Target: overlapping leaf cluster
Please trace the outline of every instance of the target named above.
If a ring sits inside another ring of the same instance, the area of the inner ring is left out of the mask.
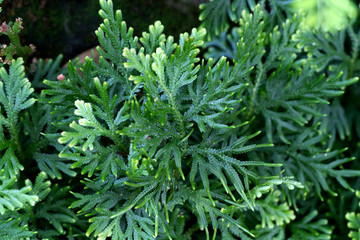
[[[252,235],[243,223],[236,221],[231,205],[237,205],[236,215],[254,210],[257,199],[278,185],[283,183],[291,189],[303,186],[289,177],[281,178],[276,175],[260,176],[256,169],[278,167],[282,164],[271,164],[261,161],[255,161],[243,154],[258,148],[272,146],[268,143],[247,145],[248,141],[260,134],[258,130],[252,133],[247,130],[249,121],[242,121],[239,117],[245,110],[240,104],[243,91],[248,85],[245,80],[253,68],[248,55],[232,67],[225,59],[204,61],[197,57],[204,42],[205,28],[180,35],[178,45],[171,36],[167,38],[162,32],[164,28],[159,21],[149,27],[149,33],[144,33],[140,40],[141,45],[136,44],[137,38],[132,38],[132,29],[127,29],[119,11],[113,13],[111,1],[101,1],[102,9],[99,14],[105,19],[97,32],[100,43],[105,44],[100,49],[100,65],[94,65],[89,58],[81,76],[76,73],[77,78],[58,83],[47,82],[51,87],[46,93],[55,96],[52,101],[56,109],[68,108],[67,99],[75,101],[74,115],[78,117],[69,124],[71,129],[62,132],[58,142],[67,144],[68,148],[63,149],[59,157],[74,160],[73,167],[80,167],[90,177],[85,183],[91,191],[73,194],[80,199],[70,207],[81,207],[81,213],[87,213],[92,223],[87,232],[102,239],[110,235],[115,239],[122,239],[162,237],[175,238],[177,234],[169,223],[174,213],[198,217],[200,229],[205,229],[206,235],[210,235],[209,224],[215,235],[221,218],[244,234]],[[79,87],[77,82],[82,83],[78,92],[85,91],[89,92],[74,100],[74,94]],[[188,236],[191,229],[184,229],[183,237]],[[244,157],[243,161],[238,160],[240,156]],[[221,184],[214,186],[220,180]],[[121,96],[116,95],[120,90]]]
[[[261,1],[257,6],[254,1],[236,1],[214,0],[202,6],[203,11],[200,17],[204,27],[180,35],[177,40],[164,34],[164,27],[157,21],[139,38],[133,36],[133,29],[126,26],[120,10],[114,11],[112,0],[100,0],[102,23],[96,32],[100,45],[97,49],[100,55],[98,64],[88,57],[83,65],[70,62],[66,78],[57,78],[61,57],[45,64],[40,60],[36,73],[31,76],[34,90],[25,75],[22,59],[14,60],[8,70],[0,69],[1,136],[0,209],[0,236],[5,239],[45,238],[54,239],[65,237],[72,239],[196,239],[327,239],[338,230],[348,235],[349,229],[332,227],[329,223],[336,220],[341,226],[347,219],[351,237],[356,238],[359,219],[354,208],[333,207],[339,197],[344,202],[354,199],[352,191],[360,185],[355,179],[360,173],[354,157],[336,136],[349,136],[350,126],[339,99],[348,85],[356,83],[358,36],[349,28],[353,49],[350,54],[345,51],[344,33],[308,32],[300,28],[301,16],[289,14],[285,1]],[[326,114],[338,116],[341,121],[326,120]],[[204,47],[207,52],[204,56],[201,52]]]
[[[358,69],[359,36],[356,23],[342,30],[327,32],[321,28],[309,30],[300,26],[302,16],[298,14],[292,15],[295,9],[291,7],[293,1],[265,1],[260,4],[264,14],[263,23],[268,36],[259,34],[258,29],[251,27],[251,21],[239,21],[230,15],[240,13],[241,19],[248,18],[248,11],[253,12],[255,20],[257,10],[248,3],[242,13],[235,6],[239,1],[228,1],[232,7],[212,15],[210,9],[219,5],[220,1],[211,1],[203,5],[203,26],[214,27],[209,35],[211,41],[207,43],[208,49],[207,56],[217,58],[222,55],[230,56],[236,62],[242,55],[237,54],[239,44],[248,36],[258,35],[256,46],[264,45],[262,59],[255,67],[256,73],[249,78],[251,86],[243,102],[248,109],[247,119],[254,117],[253,128],[265,130],[268,140],[275,145],[264,154],[255,156],[263,161],[270,158],[272,162],[283,164],[285,170],[282,175],[293,176],[306,187],[300,191],[288,192],[286,199],[291,202],[296,213],[296,221],[306,217],[307,211],[301,209],[321,209],[318,219],[324,218],[324,225],[331,220],[338,223],[331,227],[335,232],[323,231],[323,234],[334,237],[347,235],[345,211],[355,211],[356,204],[342,204],[336,207],[333,202],[340,201],[355,202],[353,191],[359,187],[358,178],[345,178],[358,176],[359,164],[357,163],[359,142],[358,127],[358,93],[359,88],[357,83]],[[265,234],[264,230],[258,231],[265,239],[269,238],[290,239],[284,232],[275,227]],[[216,26],[209,23],[216,17],[220,25],[227,26],[220,35],[216,30]],[[304,194],[307,200],[305,204],[299,204],[299,197]],[[296,235],[291,221],[285,228]],[[328,205],[319,205],[317,198],[327,201]],[[316,239],[318,233],[308,235]],[[343,96],[346,85],[351,85]],[[312,215],[313,222],[316,218],[316,214]],[[299,236],[308,236],[302,232]],[[252,45],[246,44],[251,50]],[[287,20],[281,17],[287,15]],[[254,56],[259,56],[260,50]],[[328,217],[325,223],[325,213]]]
[[[33,87],[40,88],[44,85],[38,81],[42,81],[44,76],[54,80],[60,72],[65,72],[59,68],[61,56],[55,60],[49,60],[44,66],[41,58],[34,74],[25,71],[23,58],[13,59],[8,66],[4,65],[0,70],[0,126],[1,130],[0,139],[0,163],[1,167],[0,176],[0,239],[55,238],[66,233],[69,236],[73,235],[67,231],[70,226],[77,231],[77,217],[68,207],[71,201],[67,199],[70,195],[68,183],[60,187],[56,184],[52,184],[48,177],[60,179],[64,176],[60,172],[74,176],[75,172],[69,169],[69,164],[59,161],[58,153],[53,151],[51,147],[60,145],[55,141],[54,145],[41,134],[45,132],[56,132],[51,126],[54,116],[50,115],[51,110],[49,106],[37,102],[40,95]],[[17,40],[15,39],[10,38],[11,42]]]
[[[1,135],[0,139],[1,145],[0,200],[0,235],[2,239],[25,239],[36,236],[42,238],[59,236],[64,232],[62,224],[72,223],[76,222],[77,217],[67,209],[69,202],[63,197],[70,193],[68,188],[62,188],[57,191],[56,185],[49,188],[52,184],[48,179],[48,174],[53,178],[61,178],[60,170],[70,175],[72,171],[66,172],[66,166],[60,162],[56,162],[57,154],[50,154],[44,153],[50,142],[41,136],[41,131],[46,131],[52,118],[48,108],[35,102],[38,97],[25,75],[22,57],[17,60],[13,60],[8,70],[3,67],[0,71],[0,76],[1,128]],[[33,182],[26,178],[32,179],[37,175]],[[36,223],[44,222],[40,226]]]

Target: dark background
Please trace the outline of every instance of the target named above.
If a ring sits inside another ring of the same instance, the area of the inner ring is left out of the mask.
[[[103,20],[98,14],[100,7],[98,0],[4,0],[1,5],[3,10],[0,16],[0,23],[7,21],[13,21],[18,17],[22,17],[24,29],[20,32],[20,37],[23,45],[35,44],[37,50],[30,57],[43,58],[55,58],[60,54],[64,54],[63,63],[73,58],[84,51],[96,46],[98,43],[97,38],[94,32]],[[135,36],[141,36],[142,31],[147,31],[149,25],[154,23],[156,20],[160,20],[165,27],[165,34],[172,35],[176,38],[183,32],[189,32],[194,27],[198,27],[200,23],[198,19],[199,12],[199,4],[209,0],[113,0],[114,5],[114,9],[121,9],[123,14],[123,20],[127,22],[127,25],[133,27]],[[0,43],[7,43],[8,39],[2,36],[0,39]],[[358,7],[360,0],[352,0]]]
[[[64,55],[64,62],[74,57],[80,53],[99,44],[97,38],[94,32],[103,20],[98,14],[100,7],[99,0],[5,0],[1,5],[3,10],[0,16],[0,22],[8,21],[14,21],[18,16],[23,19],[23,29],[20,34],[23,45],[35,44],[37,50],[31,57],[54,58],[60,53]],[[113,0],[114,5],[114,9],[122,9],[123,19],[127,22],[127,26],[133,27],[136,36],[141,36],[142,31],[147,31],[149,25],[154,23],[156,20],[160,20],[165,27],[165,33],[178,37],[179,33],[189,31],[200,24],[198,20],[199,9],[198,7],[201,2],[207,2],[204,0]],[[7,39],[2,37],[0,43],[6,43]]]

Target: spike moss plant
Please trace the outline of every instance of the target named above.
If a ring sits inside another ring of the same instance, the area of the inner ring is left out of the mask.
[[[319,29],[310,31],[301,26],[303,16],[296,13],[282,1],[236,1],[214,0],[200,6],[202,26],[176,38],[163,34],[164,26],[157,21],[138,39],[123,20],[121,10],[115,11],[111,0],[100,0],[102,23],[96,32],[100,45],[97,49],[100,55],[99,64],[88,58],[84,64],[69,63],[67,70],[59,67],[61,56],[54,61],[38,61],[35,74],[25,73],[24,62],[20,57],[0,69],[0,239],[174,239],[337,239],[345,235],[357,239],[359,235],[358,195],[360,168],[357,162],[359,136],[350,132],[358,126],[346,112],[344,93],[349,85],[356,93],[360,35],[353,26],[332,32]],[[351,41],[352,51],[345,49],[346,41]],[[357,107],[354,100],[349,106]]]

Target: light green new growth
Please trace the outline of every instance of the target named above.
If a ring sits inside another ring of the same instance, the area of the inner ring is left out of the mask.
[[[242,1],[214,0],[201,5],[202,27],[176,37],[164,35],[164,27],[158,20],[139,38],[133,36],[133,29],[126,26],[120,10],[114,11],[112,0],[100,0],[102,23],[96,32],[100,45],[97,49],[100,55],[98,64],[88,57],[83,64],[69,63],[67,71],[59,69],[61,56],[46,63],[40,60],[32,84],[26,78],[22,58],[13,61],[8,70],[0,69],[0,220],[0,238],[7,239],[162,239],[328,239],[337,231],[328,223],[338,220],[342,223],[347,220],[349,229],[339,227],[353,238],[357,238],[360,219],[352,209],[346,216],[344,204],[339,207],[341,214],[331,204],[339,199],[345,203],[358,185],[354,179],[360,176],[360,170],[352,165],[351,148],[344,146],[337,137],[351,136],[340,98],[348,86],[356,83],[359,35],[349,28],[348,32],[353,49],[350,55],[345,48],[345,32],[325,33],[320,30],[309,32],[299,28],[303,16],[290,14],[285,1],[263,0],[257,6],[253,0]],[[56,79],[59,73],[65,74],[65,78]]]

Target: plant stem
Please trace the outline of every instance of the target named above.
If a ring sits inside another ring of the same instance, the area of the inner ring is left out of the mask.
[[[161,86],[162,87],[164,92],[168,97],[169,98],[172,110],[173,110],[176,117],[179,122],[181,131],[181,138],[185,137],[185,130],[184,123],[182,117],[180,113],[176,107],[175,101],[174,98],[169,90],[166,85],[163,79],[159,78],[159,82]]]
[[[12,135],[11,137],[15,144],[16,148],[17,151],[20,159],[20,162],[24,160],[25,156],[19,141],[19,137],[15,128],[14,124],[11,124],[10,127],[11,135]]]
[[[263,71],[263,66],[261,63],[259,66],[259,70],[260,72],[255,82],[255,84],[252,90],[251,99],[250,97],[249,111],[247,111],[246,119],[249,119],[251,116],[254,110],[254,103],[256,99],[258,89],[262,79]]]

